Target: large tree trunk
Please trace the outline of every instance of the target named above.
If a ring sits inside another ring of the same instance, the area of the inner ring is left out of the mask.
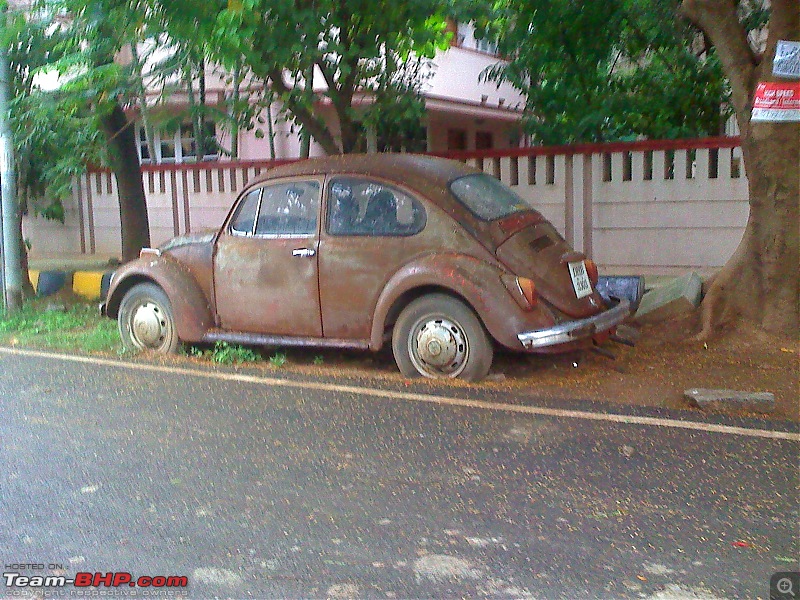
[[[109,147],[109,162],[117,180],[120,214],[122,245],[122,261],[126,262],[135,259],[142,248],[150,245],[149,227],[146,202],[141,170],[136,147],[135,128],[128,120],[118,102],[109,113],[101,117],[101,127]]]
[[[800,219],[800,124],[751,122],[752,101],[757,82],[772,80],[772,64],[778,39],[798,40],[800,21],[796,0],[773,0],[768,37],[764,54],[758,54],[751,47],[737,14],[737,3],[732,0],[683,0],[683,12],[704,31],[713,43],[731,84],[733,102],[741,134],[745,170],[748,177],[750,212],[745,232],[737,250],[712,283],[702,305],[703,325],[702,337],[706,337],[719,327],[740,317],[753,321],[767,331],[796,336],[800,325],[800,233],[798,226]]]

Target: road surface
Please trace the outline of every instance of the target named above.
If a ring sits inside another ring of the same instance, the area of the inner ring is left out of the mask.
[[[75,577],[75,573],[130,573],[134,584],[139,577],[186,576],[187,588],[108,587],[100,581],[99,591],[136,597],[243,598],[451,598],[768,598],[772,573],[799,569],[798,429],[765,422],[704,421],[695,414],[545,402],[534,397],[486,397],[479,386],[468,388],[383,388],[273,373],[273,377],[183,363],[147,364],[0,349],[0,557],[5,568],[0,597],[53,597],[54,589],[12,585],[27,575]]]

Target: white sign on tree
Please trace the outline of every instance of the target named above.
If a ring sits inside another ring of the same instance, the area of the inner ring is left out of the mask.
[[[800,78],[800,42],[779,40],[777,44],[775,57],[773,64],[773,74],[776,76],[790,78]]]

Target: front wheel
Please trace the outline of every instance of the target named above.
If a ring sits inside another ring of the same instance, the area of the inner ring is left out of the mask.
[[[140,283],[131,288],[123,297],[118,314],[118,326],[123,345],[128,350],[152,350],[163,353],[173,353],[178,349],[179,341],[171,304],[165,292],[154,283]]]
[[[392,339],[392,348],[396,362],[401,372],[408,377],[416,377],[420,375],[431,378],[459,378],[471,381],[480,380],[488,374],[493,358],[492,343],[481,322],[472,310],[460,300],[444,294],[431,294],[414,300],[401,313],[394,327]]]

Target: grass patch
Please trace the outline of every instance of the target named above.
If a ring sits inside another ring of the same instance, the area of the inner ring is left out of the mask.
[[[278,351],[274,355],[270,356],[269,361],[272,366],[279,368],[286,364],[288,358],[286,352]]]
[[[40,299],[25,304],[20,310],[12,314],[0,311],[0,343],[7,345],[16,345],[63,350],[75,350],[89,352],[115,353],[122,349],[116,322],[100,316],[95,303],[75,303],[64,307],[64,309],[47,310],[47,305]]]
[[[261,356],[255,351],[249,348],[238,345],[222,341],[223,342],[216,342],[213,348],[209,349],[203,349],[193,345],[190,349],[190,355],[199,358],[210,358],[213,362],[221,364],[238,364],[248,362],[253,362],[261,360]]]

